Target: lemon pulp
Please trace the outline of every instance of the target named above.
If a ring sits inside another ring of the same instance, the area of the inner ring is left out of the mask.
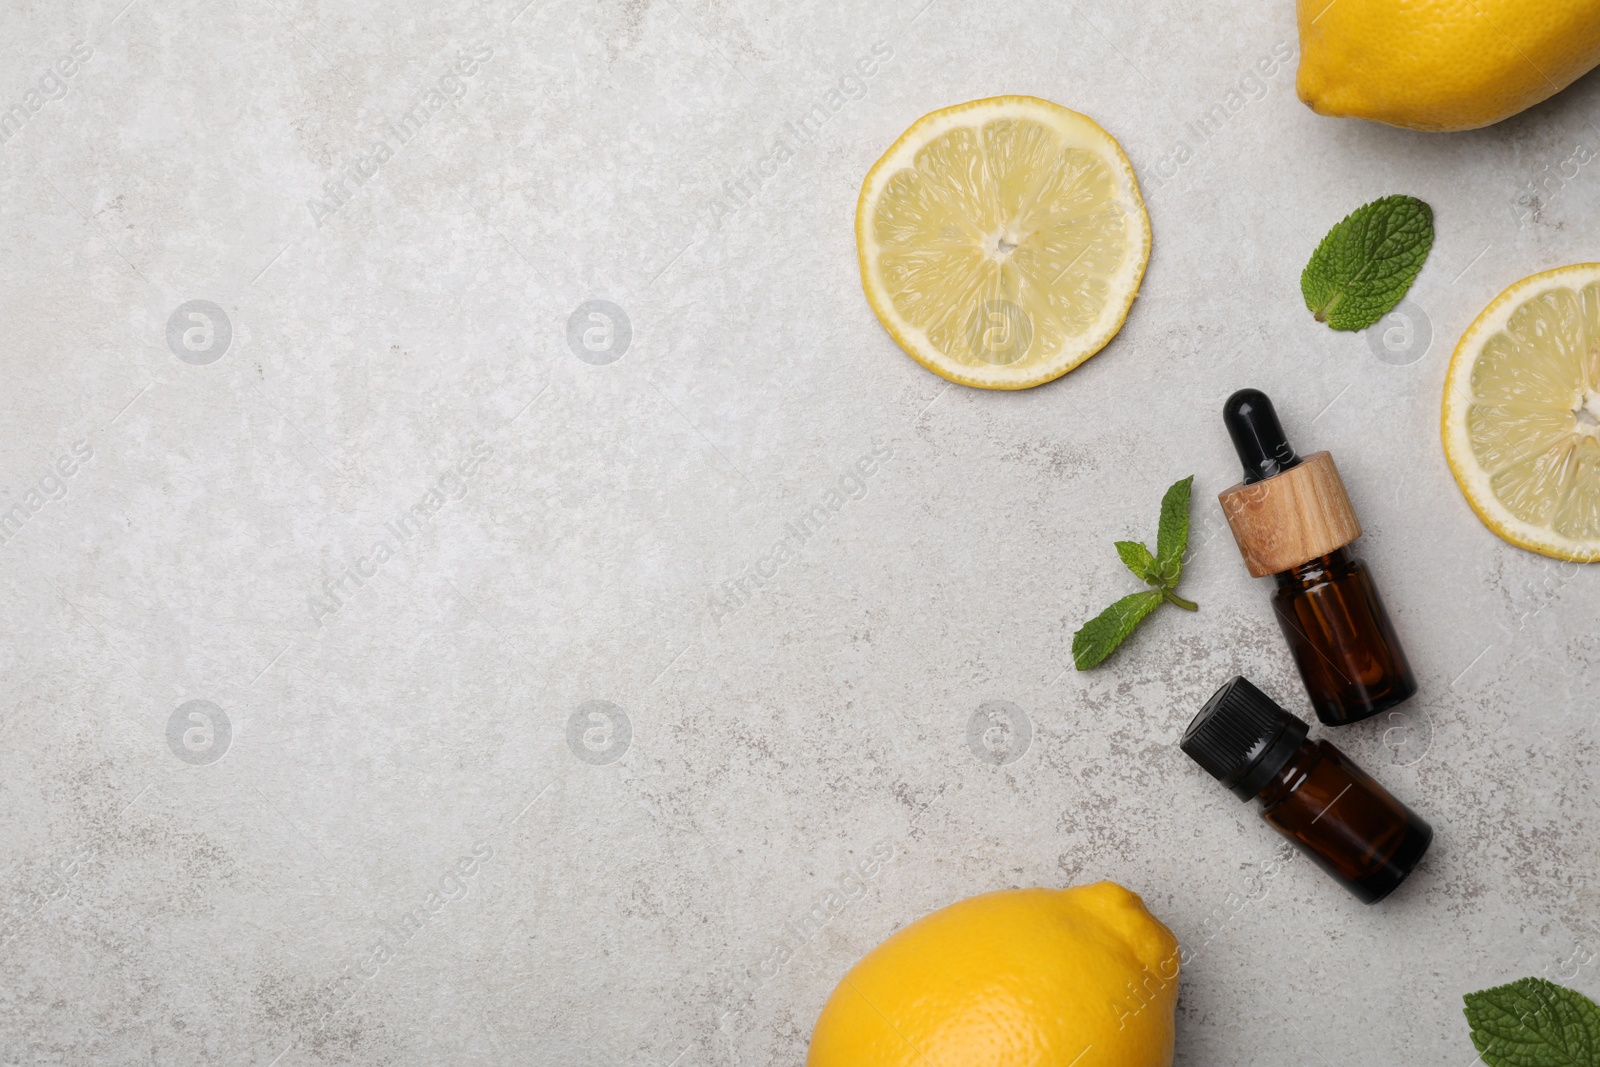
[[[1600,560],[1600,264],[1581,264],[1539,274],[1515,284],[1492,303],[1468,330],[1454,354],[1446,386],[1444,425],[1447,458],[1470,503],[1494,532],[1521,546],[1566,560]]]
[[[1024,388],[1057,378],[1099,350],[1118,331],[1138,290],[1150,247],[1149,223],[1131,166],[1115,140],[1088,117],[1032,97],[998,97],[937,111],[917,121],[868,173],[858,206],[857,233],[864,287],[875,313],[904,349],[930,369],[958,383],[993,388]]]

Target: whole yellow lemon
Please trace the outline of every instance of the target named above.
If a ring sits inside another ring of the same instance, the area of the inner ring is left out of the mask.
[[[1600,63],[1600,0],[1298,0],[1297,15],[1302,56],[1295,85],[1300,99],[1322,115],[1362,118],[1423,131],[1456,131],[1488,126],[1552,96]]]
[[[813,1032],[807,1067],[1168,1067],[1172,1062],[1179,961],[1178,942],[1132,892],[1110,881],[1063,890],[1041,888],[1000,891],[961,901],[920,919],[883,942],[847,972],[824,1006]]]

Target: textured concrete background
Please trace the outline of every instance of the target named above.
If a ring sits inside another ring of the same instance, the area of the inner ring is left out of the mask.
[[[1599,79],[1486,132],[1432,137],[1314,116],[1293,97],[1294,16],[1287,0],[1193,7],[931,2],[775,6],[742,0],[361,4],[340,0],[99,0],[0,10],[0,104],[22,107],[0,149],[1,509],[23,506],[1,545],[0,1040],[4,1063],[796,1064],[824,998],[849,964],[897,927],[956,898],[1004,887],[1115,879],[1137,890],[1189,948],[1178,1018],[1179,1064],[1467,1063],[1461,993],[1533,973],[1600,995],[1596,572],[1511,549],[1479,526],[1444,467],[1435,423],[1453,340],[1494,293],[1528,272],[1595,257]],[[1065,380],[1015,396],[950,387],[902,355],[860,293],[851,221],[861,176],[910,121],[937,106],[1005,92],[1038,94],[1091,114],[1122,140],[1143,181],[1156,240],[1143,292],[1119,338]],[[1236,671],[1308,713],[1261,583],[1246,577],[1214,499],[1238,474],[1217,415],[1222,398],[1247,383],[1270,391],[1301,446],[1333,450],[1369,532],[1362,542],[1423,686],[1405,712],[1335,738],[1437,827],[1433,853],[1394,898],[1365,909],[1302,859],[1261,877],[1279,839],[1173,746],[1199,701]],[[1398,191],[1433,203],[1439,238],[1406,306],[1382,331],[1337,335],[1313,323],[1298,297],[1298,272],[1324,229],[1361,202]],[[1110,541],[1153,537],[1161,490],[1196,475],[1195,544],[1184,586],[1199,614],[1164,608],[1101,670],[1068,670],[1072,631],[1134,585]],[[818,504],[832,516],[780,570],[762,562],[791,523]]]

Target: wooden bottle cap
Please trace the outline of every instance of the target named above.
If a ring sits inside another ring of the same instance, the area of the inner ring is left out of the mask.
[[[1218,496],[1248,570],[1254,578],[1286,571],[1348,544],[1360,536],[1362,531],[1330,453],[1320,451],[1304,457],[1299,465],[1259,482],[1235,485]]]

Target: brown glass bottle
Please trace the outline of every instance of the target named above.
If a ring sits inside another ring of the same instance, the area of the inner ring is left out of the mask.
[[[1320,721],[1332,725],[1354,722],[1388,710],[1417,693],[1415,678],[1366,565],[1341,547],[1277,575],[1273,608]]]
[[[1376,903],[1395,889],[1413,871],[1432,841],[1432,828],[1327,741],[1308,741],[1308,725],[1279,706],[1243,677],[1235,677],[1217,691],[1188,727],[1180,744],[1184,751],[1243,800],[1260,799],[1263,818],[1363,902]]]
[[[1244,480],[1218,496],[1250,573],[1257,577],[1275,575],[1274,611],[1296,662],[1319,720],[1331,726],[1353,723],[1388,710],[1416,693],[1416,682],[1397,635],[1365,564],[1345,550],[1362,532],[1331,456],[1323,451],[1301,458],[1288,443],[1269,398],[1256,389],[1236,391],[1225,404],[1223,417],[1245,470]]]

